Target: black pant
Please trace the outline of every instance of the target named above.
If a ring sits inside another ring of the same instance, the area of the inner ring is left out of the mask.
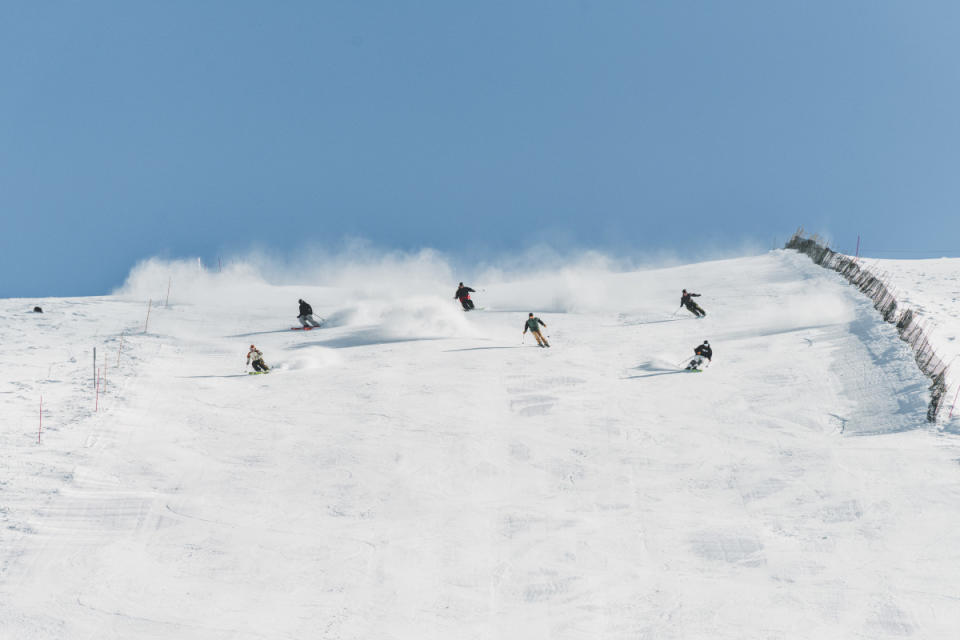
[[[694,302],[690,302],[685,305],[687,309],[693,313],[697,316],[704,316],[706,315],[702,308]]]
[[[462,305],[465,310],[469,310],[474,309],[474,305],[473,301],[468,298],[461,298],[460,301]]]
[[[269,369],[262,359],[252,360],[252,365],[255,371],[269,371]]]

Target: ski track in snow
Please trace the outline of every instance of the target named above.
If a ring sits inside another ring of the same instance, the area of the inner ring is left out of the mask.
[[[582,282],[486,283],[485,311],[464,314],[455,307],[357,301],[316,332],[289,332],[275,311],[298,297],[283,287],[228,322],[202,303],[153,308],[149,334],[142,334],[146,304],[117,297],[40,300],[44,315],[26,313],[35,301],[0,300],[0,396],[4,410],[0,472],[0,635],[4,638],[711,638],[954,638],[960,625],[960,449],[955,435],[925,422],[928,383],[917,370],[908,348],[856,290],[799,254],[779,251],[763,256],[625,274],[593,274],[588,297],[554,300],[555,313],[533,308],[547,323],[552,349],[522,344],[523,300],[553,289],[575,294]],[[960,306],[941,297],[947,271],[915,273],[891,263],[917,293],[912,303],[939,318],[957,319]],[[705,337],[716,349],[713,366],[697,375],[676,372]],[[672,313],[683,286],[702,293],[705,320]],[[247,377],[242,364],[251,339],[263,350],[272,374]],[[95,414],[92,347],[108,363],[108,382]],[[40,393],[45,401],[42,445],[36,435]],[[336,304],[317,295],[309,298],[317,310]]]

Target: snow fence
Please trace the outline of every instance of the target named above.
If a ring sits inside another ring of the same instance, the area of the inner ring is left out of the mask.
[[[924,375],[931,379],[930,393],[931,397],[927,412],[928,422],[935,423],[946,398],[948,366],[931,345],[925,321],[911,309],[901,307],[891,290],[887,280],[860,265],[857,259],[831,250],[815,236],[805,237],[801,227],[784,247],[806,254],[818,265],[836,271],[871,299],[885,321],[895,324],[901,338],[911,346],[918,366]]]

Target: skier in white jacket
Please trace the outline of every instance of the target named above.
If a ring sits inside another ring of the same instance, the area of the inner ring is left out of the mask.
[[[250,345],[250,350],[247,355],[247,365],[251,364],[256,372],[268,372],[269,368],[264,361],[262,352],[255,347],[255,345]]]

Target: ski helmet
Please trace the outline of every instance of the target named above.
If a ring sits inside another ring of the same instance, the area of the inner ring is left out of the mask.
[[[708,341],[706,340],[704,340],[703,343],[705,345],[709,345]]]
[[[687,293],[687,291],[688,290],[684,289],[683,288],[682,293],[686,294],[684,293]]]
[[[251,344],[250,347],[251,349],[255,349],[255,345]]]
[[[529,313],[529,317],[533,317],[535,315],[532,313],[533,312]]]

